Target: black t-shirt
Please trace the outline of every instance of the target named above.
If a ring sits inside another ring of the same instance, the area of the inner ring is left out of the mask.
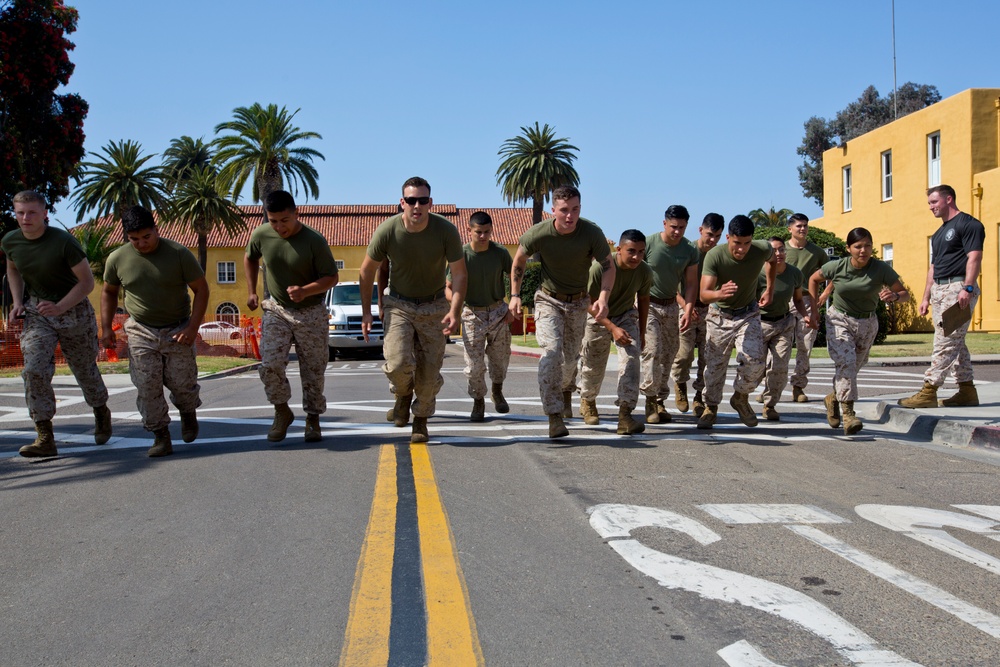
[[[968,214],[961,212],[943,224],[931,238],[932,259],[935,279],[942,279],[965,276],[967,256],[970,252],[977,251],[982,252],[984,247],[985,229],[982,223]]]

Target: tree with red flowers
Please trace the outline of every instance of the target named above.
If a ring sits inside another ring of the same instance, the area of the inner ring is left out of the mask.
[[[17,226],[11,213],[13,195],[22,190],[33,189],[43,194],[51,205],[69,194],[69,179],[84,154],[83,122],[89,105],[77,94],[55,94],[58,87],[67,85],[74,69],[68,53],[76,46],[65,37],[76,30],[79,12],[57,0],[0,0],[0,143],[0,221],[3,233]]]

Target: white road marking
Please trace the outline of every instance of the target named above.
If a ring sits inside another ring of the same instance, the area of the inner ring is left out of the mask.
[[[969,505],[964,504],[952,506],[993,519],[1000,521],[1000,506],[980,505]]]
[[[893,652],[880,649],[875,640],[812,598],[800,592],[778,584],[737,572],[695,562],[650,549],[634,539],[622,539],[624,528],[634,529],[641,526],[669,528],[686,534],[701,544],[711,543],[721,539],[716,533],[693,519],[657,508],[604,504],[589,508],[591,524],[613,549],[637,570],[655,579],[666,588],[690,591],[708,599],[744,605],[788,620],[829,643],[837,652],[855,664],[870,667],[918,665]]]
[[[811,526],[793,525],[786,525],[785,528],[811,541],[857,566],[969,624],[994,638],[1000,638],[1000,617],[974,606],[931,584],[853,547],[846,543]]]
[[[761,654],[755,647],[745,640],[741,640],[718,651],[717,654],[731,667],[783,667],[777,663],[771,661]]]
[[[788,523],[803,524],[811,524],[815,523],[830,524],[849,523],[849,521],[823,509],[812,505],[790,504],[705,504],[697,506],[709,514],[728,524]]]
[[[1000,532],[995,521],[944,510],[918,507],[867,504],[858,506],[854,509],[861,517],[876,524],[904,535],[919,542],[996,574],[1000,574],[1000,559],[983,552],[950,535],[942,528],[950,527],[975,533],[996,541],[1000,541]],[[1000,506],[991,508],[1000,515]]]

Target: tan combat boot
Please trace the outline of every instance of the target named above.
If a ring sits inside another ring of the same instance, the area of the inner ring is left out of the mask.
[[[675,405],[679,412],[686,413],[690,410],[690,405],[687,396],[687,392],[686,383],[676,383]]]
[[[147,452],[148,457],[162,457],[170,455],[173,453],[171,438],[168,427],[164,427],[154,431],[154,444]]]
[[[57,456],[57,448],[55,444],[51,420],[43,420],[35,423],[37,437],[31,444],[23,446],[19,449],[19,454],[24,457],[50,457]]]
[[[94,439],[96,444],[102,445],[108,442],[112,434],[112,424],[111,420],[112,416],[108,407],[105,405],[94,409],[95,423]]]
[[[940,406],[945,407],[973,407],[979,405],[978,393],[974,385],[973,381],[958,382],[959,387],[958,392],[952,396],[940,401]]]
[[[617,435],[631,435],[641,433],[645,430],[645,425],[632,418],[632,408],[623,405],[619,407],[619,411],[617,431]]]
[[[294,414],[286,403],[275,405],[275,413],[272,425],[267,435],[267,439],[272,442],[281,442],[286,436],[288,427],[294,422]]]
[[[853,401],[841,401],[841,410],[843,414],[844,435],[853,435],[861,431],[863,427],[863,423],[855,414]]]
[[[397,396],[395,404],[392,410],[392,421],[396,427],[404,427],[409,423],[410,415],[410,408],[412,400],[412,394]]]
[[[318,442],[322,440],[322,433],[318,414],[307,414],[305,423],[304,440],[306,442]]]
[[[418,417],[414,416],[413,421],[410,442],[415,444],[428,442],[429,436],[427,426],[427,417]]]
[[[561,413],[557,413],[548,415],[549,421],[549,438],[556,438],[568,436],[569,432],[564,423],[563,418]]]
[[[805,392],[803,388],[797,387],[793,387],[792,396],[792,401],[802,403],[809,402],[809,399]]]
[[[749,404],[748,395],[744,393],[735,392],[730,400],[730,405],[736,410],[741,421],[745,426],[754,427],[758,425],[758,421],[755,413]]]
[[[491,397],[495,407],[495,409],[498,413],[505,414],[509,412],[510,408],[502,392],[503,385],[499,383],[493,383],[492,388]]]
[[[485,421],[485,398],[474,398],[473,406],[470,415],[470,422],[481,422]]]
[[[693,412],[695,416],[700,418],[704,411],[706,406],[703,400],[702,394],[700,390],[695,392],[695,395],[693,399]]]
[[[697,424],[697,429],[702,430],[711,430],[717,418],[718,406],[706,405],[701,415]]]
[[[592,400],[581,399],[580,408],[580,413],[587,425],[597,425],[600,423],[599,416],[596,405],[596,402]]]
[[[831,428],[839,428],[841,425],[840,406],[834,393],[829,393],[824,399],[824,401],[828,423]]]
[[[646,423],[652,424],[656,424],[660,423],[660,414],[658,410],[655,398],[647,396],[645,402],[645,417]]]
[[[659,418],[659,423],[663,424],[670,423],[672,419],[665,406],[663,398],[655,398],[655,401],[657,414]]]
[[[572,392],[568,391],[563,391],[563,406],[562,417],[566,419],[573,417],[572,400]]]
[[[937,396],[937,387],[930,383],[925,381],[923,386],[917,393],[912,396],[907,398],[899,399],[898,405],[907,408],[934,408],[938,407]]]
[[[199,424],[197,420],[197,416],[195,411],[180,413],[181,425],[181,433],[183,442],[188,443],[192,442],[198,437],[199,431]]]
[[[762,412],[762,416],[768,421],[779,421],[781,416],[777,412],[773,406],[765,405]]]
[[[764,403],[765,401],[765,396],[763,392],[757,395],[756,401],[759,403]]]

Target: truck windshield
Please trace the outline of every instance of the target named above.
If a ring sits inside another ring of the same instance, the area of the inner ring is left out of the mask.
[[[332,302],[333,305],[361,305],[360,285],[338,285],[334,287]],[[376,287],[373,287],[371,298],[371,303],[377,306],[377,296]]]

